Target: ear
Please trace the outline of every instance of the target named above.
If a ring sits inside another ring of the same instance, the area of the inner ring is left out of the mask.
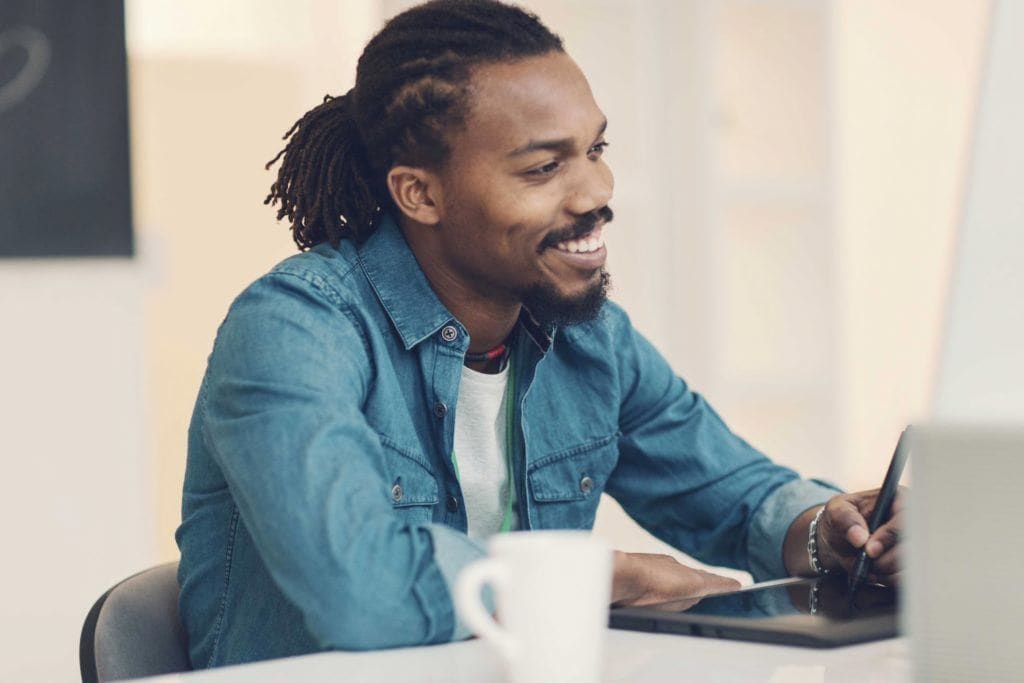
[[[440,180],[437,175],[423,168],[406,166],[396,166],[391,168],[387,175],[386,181],[389,192],[397,208],[406,216],[412,220],[422,224],[435,225],[440,221]]]

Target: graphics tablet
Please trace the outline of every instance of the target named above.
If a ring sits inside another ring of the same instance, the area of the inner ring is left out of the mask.
[[[828,576],[814,579],[794,579],[757,584],[735,592],[716,595],[697,601],[682,601],[644,607],[612,608],[609,622],[612,628],[711,637],[809,647],[824,648],[894,637],[898,635],[897,590],[883,586],[863,585],[857,591],[851,603],[845,578]]]

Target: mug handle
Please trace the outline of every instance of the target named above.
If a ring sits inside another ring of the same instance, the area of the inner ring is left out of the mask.
[[[501,591],[506,581],[507,573],[503,564],[492,558],[485,558],[467,565],[458,576],[455,588],[455,603],[459,614],[474,633],[492,644],[503,658],[511,662],[516,656],[519,646],[515,639],[497,623],[484,606],[481,596],[482,588],[489,583],[497,591]]]

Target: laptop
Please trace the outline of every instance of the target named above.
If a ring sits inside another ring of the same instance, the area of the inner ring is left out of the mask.
[[[610,627],[620,629],[741,640],[816,648],[827,648],[899,636],[897,589],[876,585],[861,585],[851,600],[845,577],[827,576],[812,579],[787,579],[756,584],[737,591],[708,597],[692,604],[679,602],[643,607],[612,608],[610,615]]]
[[[1024,572],[1024,499],[1021,495],[1021,483],[1024,479],[1024,425],[933,424],[916,429],[912,478],[908,510],[905,622],[910,634],[915,681],[1020,681],[1024,670],[1024,648],[1020,643],[1021,624],[1024,620],[1024,592],[1018,588]]]

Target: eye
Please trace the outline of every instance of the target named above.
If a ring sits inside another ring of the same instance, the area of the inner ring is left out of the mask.
[[[543,176],[550,175],[557,171],[561,164],[557,161],[552,161],[542,166],[528,171],[527,172],[528,175],[537,176]]]
[[[603,153],[605,148],[611,144],[606,141],[602,141],[593,145],[588,151],[588,156],[592,158],[599,158]]]

